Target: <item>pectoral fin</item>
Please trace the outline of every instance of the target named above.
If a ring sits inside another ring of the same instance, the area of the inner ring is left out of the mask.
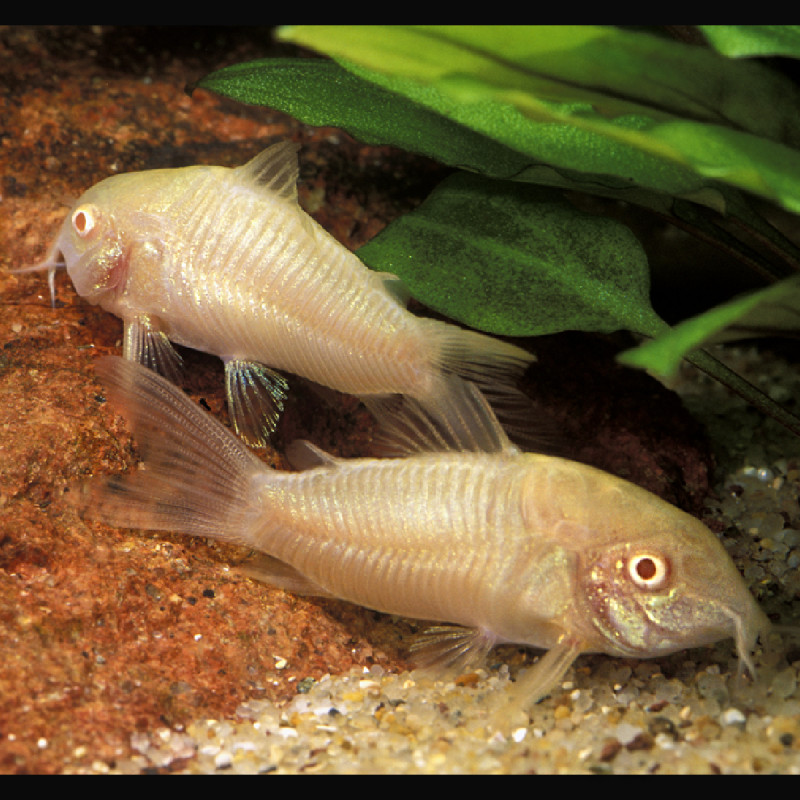
[[[225,361],[225,375],[228,406],[235,431],[248,444],[253,447],[264,447],[270,435],[275,429],[288,393],[288,383],[280,374],[260,363],[235,359]]]
[[[126,359],[142,364],[175,383],[180,380],[182,368],[182,359],[179,353],[175,350],[166,334],[160,327],[157,319],[146,315],[139,315],[130,320],[126,320],[124,327],[124,335],[123,354]]]
[[[527,711],[529,707],[546,696],[557,685],[576,658],[585,649],[582,641],[571,635],[565,633],[556,645],[538,659],[509,690],[502,704],[490,717],[490,726],[507,733],[510,729],[520,724],[527,724]]]

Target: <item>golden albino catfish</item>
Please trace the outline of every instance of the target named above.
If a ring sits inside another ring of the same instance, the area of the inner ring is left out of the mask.
[[[534,359],[531,354],[511,344],[437,320],[419,318],[405,309],[406,293],[396,276],[373,272],[302,210],[297,201],[297,145],[284,141],[270,147],[244,165],[234,169],[205,165],[127,173],[106,178],[85,192],[70,211],[44,261],[20,271],[48,270],[52,296],[55,270],[65,265],[78,294],[124,320],[124,356],[176,380],[181,359],[171,342],[213,354],[224,360],[228,404],[236,431],[252,445],[264,444],[282,409],[287,390],[286,380],[274,369],[289,371],[336,390],[365,398],[405,393],[444,418],[450,411],[445,373],[461,374],[507,402],[510,392],[503,393]]]
[[[98,359],[97,370],[131,426],[143,456],[143,467],[126,475],[90,479],[74,499],[87,516],[118,526],[175,531],[242,544],[267,554],[260,578],[294,592],[335,597],[384,612],[443,623],[429,631],[426,655],[464,669],[498,643],[517,643],[547,650],[515,687],[503,713],[514,713],[552,690],[579,653],[598,652],[618,656],[648,658],[733,637],[741,660],[752,671],[750,652],[769,624],[722,545],[701,522],[635,485],[591,467],[552,456],[522,452],[510,443],[487,403],[475,387],[454,377],[450,383],[460,420],[445,435],[419,404],[403,397],[394,414],[383,419],[387,433],[407,451],[406,457],[338,459],[303,441],[290,447],[290,459],[301,471],[277,471],[265,465],[244,444],[167,380],[138,365],[114,356]]]

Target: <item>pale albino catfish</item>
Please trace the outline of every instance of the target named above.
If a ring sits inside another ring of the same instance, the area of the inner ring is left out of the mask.
[[[751,650],[770,625],[719,540],[698,520],[635,485],[591,467],[552,456],[521,452],[510,443],[486,402],[474,386],[454,378],[452,389],[461,422],[444,434],[420,405],[403,397],[394,416],[382,419],[388,433],[408,452],[405,458],[339,460],[304,442],[293,446],[294,460],[309,468],[294,473],[267,468],[244,444],[173,385],[151,371],[115,356],[97,361],[97,371],[132,427],[145,467],[123,476],[95,478],[75,498],[88,516],[119,526],[180,532],[246,545],[270,556],[259,577],[294,592],[336,597],[383,612],[454,625],[432,629],[426,644],[438,659],[465,668],[498,643],[511,642],[547,650],[518,684],[508,713],[549,693],[581,652],[648,658],[733,637],[740,659],[752,671]]]
[[[181,359],[171,342],[217,355],[224,360],[228,404],[235,430],[253,446],[264,445],[282,410],[288,386],[278,369],[291,372],[338,391],[372,399],[406,393],[443,419],[451,412],[446,375],[453,372],[480,384],[499,409],[509,409],[511,423],[523,406],[511,385],[535,358],[523,349],[488,336],[410,313],[405,306],[406,294],[397,277],[372,271],[309,216],[298,204],[296,185],[298,176],[297,145],[286,141],[271,146],[238,169],[202,165],[128,173],[106,178],[84,193],[67,216],[45,260],[24,270],[48,270],[52,295],[55,269],[65,265],[78,294],[124,320],[124,356],[176,380]]]

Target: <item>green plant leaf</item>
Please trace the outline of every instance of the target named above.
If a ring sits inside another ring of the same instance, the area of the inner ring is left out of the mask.
[[[711,46],[724,55],[731,57],[755,57],[778,56],[800,58],[800,26],[794,25],[698,25]]]
[[[622,43],[645,41],[655,49],[667,43],[694,65],[695,51],[714,58],[715,71],[707,81],[705,72],[695,72],[690,79],[696,84],[714,83],[718,72],[735,67],[758,67],[757,73],[724,73],[717,104],[708,109],[707,118],[732,122],[731,128],[673,114],[678,105],[662,92],[656,105],[641,103],[639,83],[620,102],[614,96],[603,105],[597,98],[592,70],[598,64],[587,59],[581,86],[570,84],[560,94],[529,65],[532,57],[553,58],[553,49],[537,27],[424,28],[391,26],[302,26],[282,30],[282,37],[332,55],[356,75],[410,98],[407,80],[439,90],[427,99],[418,93],[412,99],[423,105],[433,101],[445,115],[537,160],[561,168],[616,175],[646,188],[684,197],[707,185],[706,181],[682,187],[675,184],[691,174],[758,193],[794,211],[800,211],[800,153],[776,140],[798,142],[798,89],[789,83],[749,62],[734,62],[698,48],[687,48],[646,35],[599,28],[605,35],[593,42],[592,58],[602,60],[602,43],[610,40],[609,58],[613,58]],[[630,58],[619,66],[619,77],[649,68],[649,60]],[[586,26],[563,26],[579,37]],[[686,80],[677,82],[671,96],[681,94]],[[707,96],[694,94],[698,107],[710,101]],[[520,37],[531,37],[524,58],[518,51],[526,44]],[[450,101],[449,111],[441,108],[443,97]],[[613,119],[605,115],[626,111]],[[556,47],[556,60],[563,55]]]
[[[387,75],[351,62],[341,61],[342,66],[365,81],[382,87],[457,123],[463,128],[483,135],[485,139],[502,144],[511,150],[526,157],[528,168],[509,175],[495,174],[481,162],[470,168],[492,176],[537,182],[535,166],[548,165],[581,181],[589,188],[593,185],[629,190],[639,187],[674,196],[695,197],[720,210],[723,206],[721,195],[714,191],[715,184],[693,170],[617,138],[610,138],[599,129],[607,127],[634,132],[649,122],[646,118],[628,117],[619,120],[616,126],[596,115],[585,103],[567,105],[536,101],[536,119],[512,102],[494,99],[486,94],[465,101],[436,85],[423,84],[405,77]],[[594,127],[584,122],[590,118],[597,120]],[[527,98],[517,98],[528,108]]]
[[[265,59],[223,68],[199,80],[192,88],[204,88],[242,102],[279,109],[310,125],[332,125],[348,131],[353,137],[370,144],[389,144],[436,159],[447,165],[478,172],[492,177],[563,186],[636,202],[668,214],[673,195],[690,197],[717,210],[725,210],[727,199],[715,184],[687,169],[562,122],[533,123],[513,106],[482,101],[463,105],[438,89],[408,79],[380,75],[352,64],[348,70],[335,62],[309,59]]]
[[[468,102],[474,89],[478,98],[490,86],[502,91],[517,92],[556,104],[585,103],[602,117],[645,116],[656,121],[679,118],[725,125],[779,141],[800,142],[800,120],[795,106],[787,108],[787,101],[798,98],[798,89],[789,81],[757,64],[722,59],[713,51],[672,41],[640,31],[629,31],[609,26],[561,25],[349,26],[291,26],[279,29],[278,36],[383,72],[448,87]]]
[[[417,102],[412,98],[395,93],[355,75],[334,62],[320,59],[263,59],[222,68],[204,77],[191,88],[203,88],[248,104],[268,106],[284,112],[309,125],[339,127],[365,143],[377,145],[392,145],[433,158],[447,165],[485,172],[496,177],[511,178],[525,171],[532,163],[532,159]]]
[[[626,227],[611,220],[581,213],[555,193],[545,188],[494,180],[462,172],[445,179],[418,209],[396,220],[358,251],[359,257],[373,269],[397,273],[415,298],[449,317],[486,332],[517,336],[537,335],[567,330],[610,331],[626,329],[653,336],[668,327],[649,306],[649,264],[639,242]]]
[[[690,49],[643,34],[580,25],[556,29],[419,27],[284,28],[282,35],[333,56],[340,62],[262,61],[220,70],[198,84],[240,100],[279,108],[310,124],[340,126],[365,142],[400,146],[458,167],[514,182],[502,183],[460,173],[444,184],[416,213],[395,222],[358,253],[374,268],[399,273],[417,298],[455,319],[495,333],[526,335],[572,329],[605,331],[626,328],[657,339],[669,329],[649,305],[645,258],[626,229],[582,216],[546,191],[521,182],[571,188],[631,201],[670,214],[736,251],[765,276],[785,276],[788,264],[776,265],[751,248],[745,252],[735,228],[741,222],[788,261],[798,251],[748,208],[746,198],[732,187],[753,192],[800,211],[800,157],[794,147],[800,140],[798,88],[752,62],[734,62],[698,47]],[[800,435],[800,421],[702,350],[691,349],[709,333],[706,319],[679,348],[685,357]],[[711,324],[722,330],[730,318],[711,310]],[[733,217],[715,219],[705,206]]]
[[[763,237],[775,239],[777,233],[754,212],[741,194],[729,186],[701,177],[693,171],[563,123],[534,123],[510,105],[479,102],[462,106],[438,89],[406,79],[366,73],[381,82],[381,86],[357,75],[363,68],[351,65],[352,73],[333,61],[309,59],[267,59],[226,67],[207,76],[195,85],[243,102],[274,107],[312,125],[336,125],[369,144],[391,144],[435,159],[445,164],[499,178],[518,180],[591,193],[636,204],[681,219],[713,239],[726,238],[738,255],[742,253],[737,226],[723,233],[719,226],[725,219],[707,214],[706,207],[745,222]],[[762,274],[781,274],[781,270],[751,252],[750,260]],[[792,252],[792,245],[784,239],[776,244],[783,253]],[[682,197],[691,199],[691,204],[675,200]]]
[[[663,377],[669,377],[677,371],[681,360],[700,348],[711,344],[764,335],[780,335],[800,331],[800,276],[795,276],[761,290],[744,295],[682,322],[659,336],[619,355],[618,359],[622,364],[644,368]]]

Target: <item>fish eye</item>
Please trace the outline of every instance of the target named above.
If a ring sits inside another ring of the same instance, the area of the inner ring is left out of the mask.
[[[635,584],[640,588],[653,590],[661,588],[667,580],[668,566],[666,560],[654,554],[639,554],[630,559],[627,566],[629,575]]]
[[[88,236],[95,227],[96,221],[93,209],[89,206],[84,206],[75,210],[72,216],[72,226],[76,233],[82,238]]]

